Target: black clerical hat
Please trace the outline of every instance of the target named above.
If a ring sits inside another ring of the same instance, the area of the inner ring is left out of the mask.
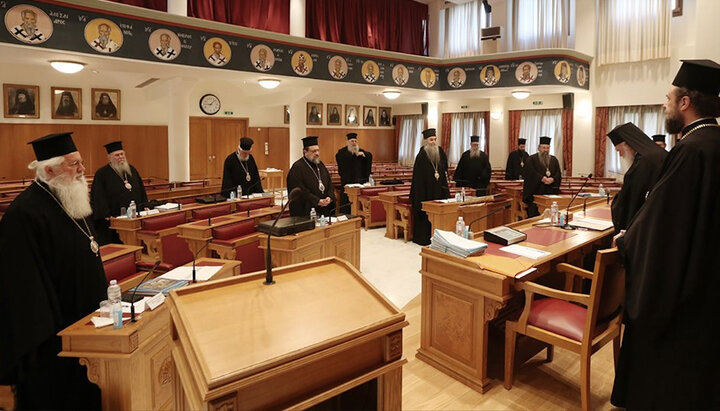
[[[427,129],[422,132],[423,136],[423,139],[426,139],[430,137],[436,136],[436,129],[434,128],[429,128],[431,129]]]
[[[65,155],[77,151],[77,149],[71,137],[72,132],[68,132],[64,133],[55,133],[44,136],[29,142],[28,144],[32,144],[37,161],[43,161],[52,158]]]
[[[119,150],[123,150],[122,143],[122,141],[114,141],[104,145],[108,154],[110,154],[114,152]]]
[[[718,96],[720,93],[720,65],[712,60],[682,60],[682,64],[672,83],[674,86],[686,88],[690,90],[694,90],[707,95]]]
[[[526,139],[524,138],[519,138],[518,141],[518,145],[525,145],[526,143]]]
[[[303,143],[303,148],[309,148],[307,147],[318,145],[318,137],[316,136],[308,136],[302,139]]]
[[[242,137],[240,140],[240,148],[245,151],[246,151],[250,150],[254,142],[251,138],[247,137]]]
[[[663,134],[655,134],[657,135],[653,135],[652,138],[654,142],[665,142],[665,140],[666,136]]]
[[[551,142],[551,138],[547,136],[543,136],[539,138],[539,144],[545,144],[549,145]]]
[[[623,142],[627,143],[631,148],[642,155],[648,155],[659,152],[664,150],[652,142],[652,140],[639,128],[634,123],[629,122],[624,124],[617,126],[607,134],[615,146]]]
[[[348,140],[353,139],[357,139],[357,133],[349,133],[347,134],[346,135],[346,136]]]
[[[471,142],[479,142],[480,138],[479,136],[475,135],[474,135],[470,137]]]

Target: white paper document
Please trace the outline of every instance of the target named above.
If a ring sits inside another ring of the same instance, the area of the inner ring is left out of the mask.
[[[533,259],[538,259],[546,256],[552,253],[533,248],[516,244],[511,245],[500,248],[500,250],[509,253],[514,254]]]
[[[192,267],[182,266],[183,267],[178,267],[160,276],[162,278],[176,280],[183,280],[192,281]],[[219,271],[223,266],[196,266],[196,281],[207,281]]]
[[[612,221],[594,218],[586,217],[585,218],[573,219],[570,223],[570,225],[575,227],[582,228],[599,231],[604,231],[613,227]]]

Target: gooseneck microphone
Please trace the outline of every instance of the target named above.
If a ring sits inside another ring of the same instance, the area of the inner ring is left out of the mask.
[[[486,214],[471,221],[468,225],[468,227],[469,227],[476,222],[488,217],[505,210],[509,209],[512,205],[508,204],[503,207]]]
[[[273,230],[282,216],[287,206],[292,202],[298,199],[302,195],[302,191],[299,187],[295,187],[297,188],[292,189],[288,195],[288,201],[284,203],[280,212],[277,216],[271,228],[268,232],[267,241],[266,256],[265,260],[266,266],[266,277],[263,283],[265,285],[271,285],[275,283],[273,279],[272,268],[271,245],[270,237]]]
[[[130,301],[131,318],[130,322],[136,322],[136,316],[134,304],[135,302],[135,298],[137,290],[142,283],[144,283],[148,276],[154,272],[161,262],[162,261],[158,260],[154,264],[154,265],[149,272],[145,274],[145,275],[142,279],[134,289]]]
[[[568,205],[566,210],[566,214],[565,223],[561,228],[568,230],[573,230],[576,228],[569,225],[569,211],[570,207],[577,196],[580,193],[587,183],[592,176],[591,172],[585,179],[579,190],[575,193]]]
[[[211,242],[212,238],[208,240],[207,240],[205,244],[193,255],[192,276],[192,283],[196,283],[196,261],[197,257],[201,251],[202,252]]]

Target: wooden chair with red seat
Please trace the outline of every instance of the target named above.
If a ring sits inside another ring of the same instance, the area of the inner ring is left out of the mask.
[[[108,283],[112,280],[116,280],[121,289],[125,291],[139,284],[145,274],[153,267],[153,263],[140,261],[140,257],[142,252],[142,247],[138,246],[131,246],[119,244],[107,244],[100,248],[103,266]],[[159,274],[167,271],[167,267],[158,266],[155,270],[155,273]]]
[[[273,205],[274,197],[262,197],[248,200],[244,200],[237,203],[236,208],[236,213],[247,212],[252,210],[270,207]]]
[[[255,223],[253,219],[246,220],[227,224],[213,229],[212,232],[213,239],[208,248],[218,254],[219,258],[224,259],[241,261],[241,273],[247,273],[265,269],[265,259],[263,250],[259,246],[260,242],[264,235],[256,231],[255,227]]]
[[[395,215],[394,219],[393,238],[398,239],[400,231],[402,231],[405,244],[406,242],[413,239],[413,227],[412,204],[408,195],[399,196],[394,208]]]
[[[367,188],[363,188],[358,197],[358,214],[363,217],[365,228],[366,230],[372,227],[383,226],[386,222],[386,217],[384,205],[379,198],[379,193],[390,191],[390,187],[371,187]]]
[[[206,220],[209,218],[212,218],[223,215],[229,215],[231,212],[231,203],[226,203],[213,206],[196,209],[192,210],[190,222]]]
[[[565,263],[558,264],[557,270],[569,276],[578,276],[591,281],[590,294],[584,294],[558,290],[532,282],[518,283],[525,293],[525,305],[519,321],[506,321],[504,385],[506,389],[512,389],[516,338],[520,334],[578,353],[580,357],[581,381],[581,404],[584,411],[590,410],[590,386],[591,356],[608,342],[613,341],[614,359],[616,365],[619,353],[624,293],[624,282],[625,274],[618,251],[614,249],[598,250],[593,273]],[[548,360],[552,360],[552,346],[548,351]],[[541,299],[534,299],[535,295],[548,297]],[[573,284],[572,280],[568,279],[565,284]]]
[[[185,212],[172,212],[168,214],[163,214],[143,219],[142,222],[142,228],[137,233],[137,238],[146,245],[148,255],[155,261],[160,260],[168,270],[187,263],[193,260],[193,255],[188,246],[187,242],[178,236],[179,230],[177,226],[186,223]]]

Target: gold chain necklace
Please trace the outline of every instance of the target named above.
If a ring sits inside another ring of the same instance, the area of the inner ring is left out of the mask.
[[[247,169],[244,164],[242,159],[240,159],[240,156],[238,152],[236,150],[236,155],[239,161],[241,166],[245,172],[246,176],[246,181],[250,182],[251,181],[251,177],[249,171],[249,165]],[[246,161],[249,161],[249,155],[248,158]]]
[[[91,236],[92,232],[85,218],[83,216],[82,219],[87,230],[87,234],[73,217],[72,218],[60,201],[56,198],[54,194],[47,189],[35,179],[35,183],[52,197],[65,213],[78,228],[90,241],[90,248],[93,253],[97,256],[99,255],[99,246],[92,235]]]
[[[716,124],[709,123],[705,123],[694,127],[681,137],[680,140],[684,140],[686,138],[691,134],[697,130],[701,128],[708,127],[720,127],[720,125]]]
[[[111,167],[113,170],[124,183],[125,188],[131,191],[132,190],[132,186],[129,182],[128,179],[127,174],[123,172],[124,178],[111,164]]]

